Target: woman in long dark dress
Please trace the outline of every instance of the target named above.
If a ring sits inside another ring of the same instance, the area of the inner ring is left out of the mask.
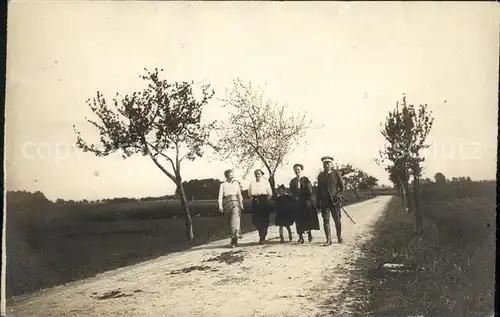
[[[254,227],[258,230],[259,234],[259,244],[265,243],[266,236],[267,236],[270,219],[270,204],[271,204],[270,200],[272,197],[272,190],[270,185],[268,181],[262,178],[264,174],[262,170],[258,169],[254,173],[255,181],[251,182],[248,189],[248,194],[252,199],[252,220]]]
[[[278,196],[275,203],[276,208],[275,225],[279,227],[280,242],[284,244],[283,228],[285,227],[288,232],[289,241],[293,240],[291,229],[290,227],[294,224],[297,212],[297,200],[293,197],[287,194],[286,189],[284,185],[280,185],[278,188]]]
[[[319,221],[316,208],[312,200],[313,192],[312,185],[309,179],[301,174],[304,168],[302,164],[295,164],[293,168],[296,175],[290,182],[291,195],[296,198],[298,202],[298,214],[296,220],[296,227],[299,238],[298,243],[304,243],[303,233],[308,232],[308,241],[312,242],[313,238],[311,230],[319,230]]]

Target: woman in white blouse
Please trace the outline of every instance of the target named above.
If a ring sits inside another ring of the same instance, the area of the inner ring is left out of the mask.
[[[270,219],[270,200],[272,197],[272,190],[270,185],[268,181],[262,178],[264,174],[262,170],[258,169],[254,173],[255,177],[255,181],[251,182],[248,189],[248,194],[252,199],[252,219],[254,227],[258,230],[260,239],[258,244],[263,244],[267,235]]]
[[[218,200],[219,211],[228,215],[229,217],[230,227],[231,247],[236,247],[238,244],[238,239],[240,236],[240,225],[241,213],[243,210],[243,201],[239,183],[234,178],[234,174],[232,170],[226,170],[224,174],[226,179],[226,181],[220,184]]]

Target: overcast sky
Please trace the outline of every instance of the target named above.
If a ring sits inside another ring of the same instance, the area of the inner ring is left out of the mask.
[[[189,80],[211,84],[219,98],[223,98],[233,79],[238,77],[266,88],[267,95],[275,101],[287,102],[291,109],[306,110],[315,123],[324,125],[323,129],[310,132],[296,151],[288,157],[289,163],[277,172],[277,183],[287,183],[293,175],[291,164],[298,162],[305,164],[305,174],[313,178],[321,165],[320,156],[331,155],[340,163],[350,162],[388,184],[387,174],[373,162],[383,144],[379,125],[405,92],[409,103],[428,104],[436,121],[430,137],[433,147],[428,150],[425,176],[431,177],[438,171],[449,177],[469,176],[473,179],[494,179],[496,171],[499,9],[495,3],[444,3],[438,2],[414,3],[246,2],[96,2],[14,1],[9,4],[8,21],[7,98],[6,131],[7,189],[42,190],[48,198],[83,199],[156,196],[173,193],[174,185],[147,157],[139,157],[123,160],[118,156],[99,158],[70,149],[76,140],[71,126],[76,125],[89,140],[98,141],[92,127],[85,123],[84,116],[91,115],[85,102],[99,90],[110,97],[116,92],[129,93],[142,88],[138,75],[146,68],[163,68],[167,79],[174,81]],[[201,159],[183,166],[183,179],[223,178],[223,171],[232,164]],[[206,120],[221,117],[220,104],[215,98],[207,109]]]

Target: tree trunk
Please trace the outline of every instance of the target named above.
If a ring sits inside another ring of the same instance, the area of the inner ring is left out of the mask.
[[[359,201],[360,197],[358,191],[356,187],[352,187],[353,192],[354,190],[355,195]]]
[[[406,212],[410,212],[410,208],[409,207],[407,194],[408,192],[408,183],[401,180],[400,181],[400,189],[402,198],[403,206],[403,211]]]
[[[185,213],[185,221],[186,235],[189,243],[191,244],[194,239],[194,236],[192,224],[192,220],[189,209],[184,189],[181,178],[180,176],[177,176],[177,182],[178,190],[180,195],[181,205]]]
[[[273,196],[274,199],[275,197],[276,199],[277,195],[275,180],[274,175],[270,175],[268,180],[270,184],[272,190]]]
[[[421,235],[423,231],[423,221],[422,212],[420,206],[420,190],[419,177],[415,175],[414,180],[413,188],[414,194],[414,204],[416,221],[416,225],[417,235]]]

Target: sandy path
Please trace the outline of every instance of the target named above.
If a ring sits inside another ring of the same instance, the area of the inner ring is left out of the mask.
[[[325,311],[323,303],[342,289],[343,282],[349,277],[344,273],[336,273],[335,268],[348,266],[348,260],[356,258],[357,246],[367,238],[369,226],[379,217],[390,197],[383,196],[345,207],[358,224],[353,224],[343,215],[343,233],[345,244],[322,247],[325,239],[322,231],[314,231],[315,239],[312,244],[299,245],[294,242],[278,244],[278,227],[271,227],[268,236],[269,242],[265,245],[255,245],[258,238],[256,231],[244,235],[241,248],[227,249],[228,239],[197,247],[187,251],[172,254],[136,265],[104,273],[92,278],[42,291],[31,295],[14,298],[8,302],[8,316],[30,317],[39,316],[93,316],[152,316],[178,316],[214,316],[316,316]],[[191,272],[178,272],[183,269]]]

